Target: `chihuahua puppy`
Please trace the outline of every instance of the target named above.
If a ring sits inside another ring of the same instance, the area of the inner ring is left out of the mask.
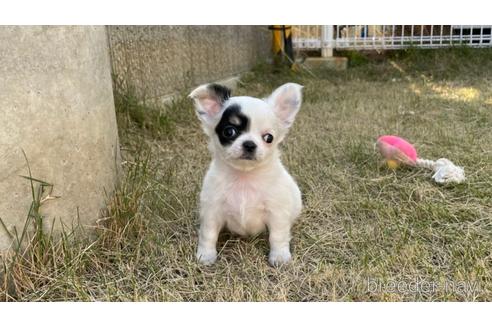
[[[240,235],[253,235],[268,229],[270,246],[269,263],[274,266],[289,262],[291,258],[290,248],[291,226],[300,213],[302,207],[301,194],[297,185],[280,161],[279,145],[285,137],[301,106],[302,96],[301,92],[302,86],[294,83],[288,83],[279,87],[266,100],[246,96],[230,97],[230,89],[217,84],[207,84],[198,87],[188,96],[194,100],[197,115],[209,140],[209,149],[212,155],[212,161],[204,179],[200,199],[200,224],[197,257],[198,261],[205,265],[213,264],[217,257],[216,245],[219,233],[224,228]]]

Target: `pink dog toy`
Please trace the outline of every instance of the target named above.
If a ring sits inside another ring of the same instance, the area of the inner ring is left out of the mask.
[[[442,158],[435,161],[419,158],[418,158],[416,150],[412,144],[402,138],[396,136],[386,135],[378,138],[376,145],[382,155],[386,160],[388,166],[392,169],[396,169],[400,164],[404,164],[417,167],[421,167],[433,170],[435,174],[431,177],[438,183],[442,183],[453,182],[460,183],[464,181],[465,177],[463,168],[455,165],[450,161],[448,159]]]

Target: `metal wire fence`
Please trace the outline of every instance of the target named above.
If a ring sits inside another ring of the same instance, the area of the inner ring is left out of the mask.
[[[315,49],[327,50],[336,49],[369,50],[401,49],[410,47],[421,48],[436,48],[465,45],[472,47],[492,47],[492,25],[318,25],[312,26],[298,25],[293,27],[293,43],[295,48],[304,50]]]

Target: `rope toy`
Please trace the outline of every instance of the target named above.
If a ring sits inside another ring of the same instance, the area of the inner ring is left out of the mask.
[[[382,155],[384,157],[389,168],[396,169],[401,164],[429,169],[433,171],[434,173],[432,177],[436,182],[441,184],[454,182],[455,183],[462,183],[465,179],[464,169],[454,164],[449,160],[445,158],[441,158],[436,161],[420,158],[417,156],[417,152],[414,146],[404,139],[396,136],[388,135],[377,138],[376,146]]]

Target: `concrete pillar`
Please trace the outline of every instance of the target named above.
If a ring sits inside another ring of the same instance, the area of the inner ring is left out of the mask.
[[[26,163],[22,151],[27,155],[33,178],[45,181],[54,185],[51,195],[59,198],[48,200],[41,205],[40,212],[44,218],[43,228],[49,232],[55,219],[54,231],[59,230],[62,222],[69,227],[79,222],[83,225],[93,225],[100,216],[100,211],[105,205],[105,192],[110,193],[114,190],[119,162],[118,138],[112,89],[107,33],[104,27],[12,27],[2,26],[0,30],[0,217],[11,234],[15,228],[21,233],[32,199],[29,181],[19,176],[28,174]],[[0,252],[8,249],[13,240],[0,224]]]
[[[334,39],[333,36],[334,32],[333,25],[322,25],[321,30],[322,47],[321,50],[322,51],[321,56],[324,58],[334,57],[333,56]]]

